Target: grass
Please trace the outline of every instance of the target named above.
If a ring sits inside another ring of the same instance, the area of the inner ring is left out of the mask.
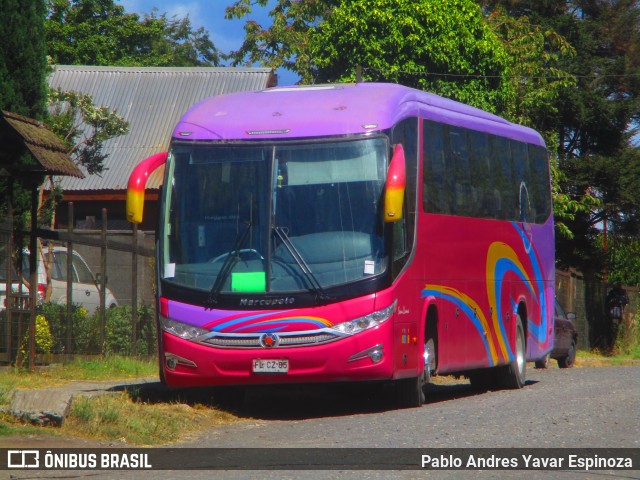
[[[78,398],[74,401],[71,413],[61,428],[61,435],[116,441],[120,443],[134,445],[160,445],[174,442],[202,429],[230,423],[239,420],[230,413],[202,404],[191,405],[176,402],[151,404],[136,402],[126,393],[89,398]]]
[[[2,394],[17,388],[22,389],[41,388],[57,386],[75,380],[86,380],[95,381],[154,376],[158,375],[158,367],[156,358],[144,360],[130,357],[111,356],[106,358],[86,359],[77,359],[64,365],[56,364],[43,368],[39,368],[33,373],[23,368],[7,368],[0,376],[0,404],[2,404]]]
[[[632,365],[640,363],[640,345],[638,345],[628,351],[614,355],[606,354],[600,352],[596,350],[592,351],[585,351],[579,350],[577,353],[575,365],[577,367],[590,367],[609,366]]]
[[[40,427],[25,423],[6,412],[0,413],[0,437],[13,436],[44,435],[68,437],[78,437],[97,440],[117,441],[124,444],[139,445],[158,445],[174,442],[204,428],[228,423],[239,420],[234,415],[211,405],[196,403],[189,404],[175,399],[156,403],[147,403],[138,398],[135,392],[124,391],[91,398],[75,397],[71,411],[60,428]],[[113,356],[100,359],[86,359],[40,369],[34,373],[18,368],[7,369],[0,377],[0,407],[9,405],[14,390],[57,386],[75,380],[115,380],[128,378],[157,376],[157,359],[143,360],[126,357]]]

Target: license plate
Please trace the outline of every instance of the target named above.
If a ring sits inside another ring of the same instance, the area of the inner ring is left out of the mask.
[[[253,373],[287,373],[289,369],[289,361],[285,359],[267,360],[259,359],[253,359]]]

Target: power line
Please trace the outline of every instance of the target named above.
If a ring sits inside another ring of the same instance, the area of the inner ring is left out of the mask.
[[[574,75],[570,74],[555,76],[501,75],[464,74],[429,72],[425,71],[421,72],[412,72],[401,70],[395,70],[392,74],[400,74],[416,76],[429,76],[442,77],[465,78],[494,79],[501,79],[506,78],[528,80],[554,80],[554,81],[566,79],[588,79],[625,78],[640,77],[640,72],[636,73],[622,74],[602,74],[580,75]],[[385,73],[380,70],[368,67],[363,67],[363,71],[371,71],[379,73]]]

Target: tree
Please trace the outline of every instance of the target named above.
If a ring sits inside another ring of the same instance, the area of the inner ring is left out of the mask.
[[[271,26],[264,28],[253,20],[247,21],[244,28],[246,36],[241,47],[227,56],[234,66],[243,65],[252,65],[258,62],[275,70],[282,67],[298,74],[302,79],[302,83],[311,83],[313,79],[312,72],[313,60],[310,50],[310,34],[335,6],[340,5],[340,0],[278,0],[269,14],[271,18]],[[236,0],[226,11],[226,19],[243,18],[250,14],[254,6],[265,7],[270,0]]]
[[[51,113],[47,122],[52,131],[65,141],[69,149],[69,153],[74,161],[85,168],[88,174],[100,174],[104,169],[103,163],[106,157],[102,152],[104,142],[109,139],[126,134],[128,130],[128,124],[116,111],[104,106],[96,106],[91,96],[76,92],[51,89],[49,105]]]
[[[608,277],[608,281],[612,284],[633,285],[640,287],[640,240],[636,237],[622,238],[618,236],[608,239],[606,247],[606,252],[608,263],[610,270]]]
[[[573,197],[562,188],[566,184],[564,172],[559,169],[559,140],[556,128],[560,99],[571,94],[577,83],[576,76],[563,69],[563,62],[568,58],[573,58],[576,54],[575,50],[565,38],[553,30],[532,23],[527,16],[514,17],[508,14],[504,8],[498,5],[488,14],[489,22],[504,43],[511,58],[510,77],[516,91],[515,100],[511,110],[506,116],[518,123],[530,126],[541,132],[545,138],[550,154],[554,218],[558,238],[571,240],[575,237],[568,224],[575,221],[577,215],[587,213],[599,203],[589,192]]]
[[[47,69],[44,37],[43,33],[45,12],[45,0],[37,0],[26,2],[19,0],[4,0],[0,5],[0,37],[2,41],[0,45],[0,105],[2,109],[30,117],[40,119],[44,118],[46,107],[46,73]]]
[[[640,7],[637,0],[581,0],[570,2],[559,0],[540,2],[533,0],[514,2],[507,0],[495,0],[483,3],[491,8],[497,4],[505,5],[511,15],[528,15],[532,22],[559,32],[570,42],[576,55],[562,60],[563,69],[576,76],[576,88],[568,90],[557,101],[557,113],[548,117],[547,123],[556,133],[558,139],[557,152],[561,172],[560,187],[573,200],[583,199],[587,193],[600,201],[587,211],[577,212],[575,218],[567,220],[567,226],[574,234],[574,239],[558,238],[557,251],[561,263],[594,272],[604,272],[607,257],[598,239],[605,224],[609,235],[619,235],[625,239],[640,235],[640,218],[638,212],[640,185],[638,145],[631,142],[634,127],[640,119]]]
[[[508,112],[515,99],[515,92],[509,78],[509,56],[504,45],[487,23],[478,5],[471,0],[416,1],[408,0],[359,0],[342,2],[327,15],[311,35],[311,51],[315,67],[316,81],[354,81],[357,64],[363,66],[365,80],[389,81],[437,93],[492,112]]]
[[[124,7],[115,4],[113,0],[52,0],[46,24],[46,38],[53,64],[72,64],[126,66],[210,66],[219,64],[219,54],[203,27],[193,31],[189,17],[181,18],[168,18],[166,12],[158,16],[156,10],[142,18],[136,14],[125,13]]]
[[[19,0],[6,0],[0,3],[0,36],[0,109],[9,111],[41,120],[46,116],[46,80],[47,68],[44,37],[44,21],[46,8],[44,0],[37,0],[26,2]],[[14,206],[17,224],[26,224],[25,212],[29,212],[29,203],[30,199],[28,186],[23,187],[24,179],[11,179],[14,186]],[[0,175],[0,198],[7,198],[9,187],[7,177]],[[34,161],[26,156],[19,159],[12,158],[8,161],[25,163]],[[1,201],[0,208],[3,214],[7,206],[7,201]],[[38,179],[30,178],[29,183]]]

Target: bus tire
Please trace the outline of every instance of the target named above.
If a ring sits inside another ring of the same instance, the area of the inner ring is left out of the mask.
[[[514,358],[509,365],[502,367],[502,383],[504,388],[519,389],[524,386],[526,377],[526,338],[519,313],[516,316],[516,330],[514,348]]]
[[[395,380],[396,404],[401,408],[416,408],[421,406],[425,402],[424,385],[423,375],[418,375],[420,376]]]

